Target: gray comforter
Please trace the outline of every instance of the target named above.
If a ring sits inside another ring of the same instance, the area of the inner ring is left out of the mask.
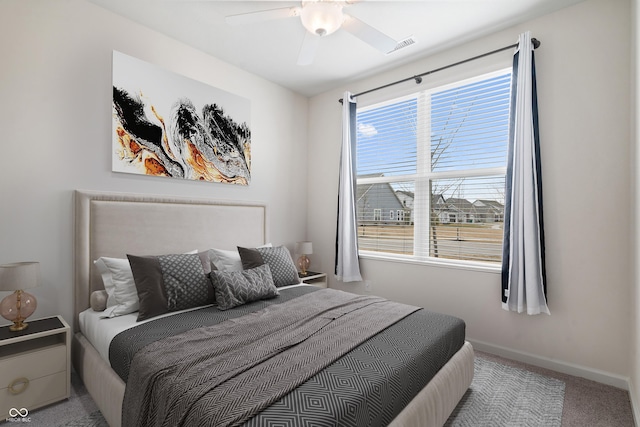
[[[282,303],[268,306],[258,311],[214,325],[198,328],[156,341],[137,351],[130,366],[123,408],[123,426],[159,425],[170,426],[210,425],[217,426],[240,425],[274,403],[369,338],[414,312],[419,308],[393,302],[370,296],[362,296],[326,289]]]
[[[423,309],[415,312],[387,328],[353,349],[252,418],[243,423],[242,427],[306,426],[349,427],[380,427],[388,425],[462,346],[465,338],[465,323],[459,318]],[[109,357],[112,368],[127,382],[130,367],[136,353],[154,342],[192,329],[213,325],[249,314],[320,290],[312,285],[280,289],[280,297],[257,301],[222,312],[214,307],[206,307],[142,323],[119,334],[112,340]]]

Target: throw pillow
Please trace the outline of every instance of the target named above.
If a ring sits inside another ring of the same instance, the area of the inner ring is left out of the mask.
[[[283,246],[276,247],[261,247],[253,249],[237,247],[242,261],[243,268],[253,268],[259,265],[264,264],[269,265],[276,287],[296,284],[300,283],[300,281],[296,267],[287,248]]]
[[[279,295],[279,291],[274,284],[269,266],[266,264],[255,268],[239,271],[212,271],[210,276],[214,287],[216,301],[220,310],[226,310],[253,301],[274,297]]]
[[[138,321],[150,318],[167,312],[180,310],[214,303],[213,290],[207,275],[210,270],[208,252],[196,254],[176,254],[157,256],[141,256],[127,255],[132,269],[139,300],[139,306]]]
[[[243,268],[240,256],[237,250],[226,250],[213,248],[209,250],[209,256],[215,269],[221,271],[241,271]],[[271,247],[272,243],[268,243],[261,247]]]
[[[98,290],[100,291],[95,291],[91,293],[90,298],[90,307],[95,311],[104,311],[107,307],[107,301],[108,295],[105,290]]]

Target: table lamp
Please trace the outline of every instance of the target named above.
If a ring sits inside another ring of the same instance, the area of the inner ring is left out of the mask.
[[[296,243],[296,253],[301,254],[297,261],[297,265],[302,275],[305,276],[307,275],[307,270],[310,264],[310,259],[306,256],[313,253],[312,242],[304,241],[306,242],[300,242]]]
[[[16,291],[5,297],[0,303],[0,315],[10,321],[15,323],[8,328],[12,331],[19,331],[27,329],[28,325],[25,321],[35,310],[37,306],[37,302],[34,296],[22,290],[39,286],[40,278],[39,262],[21,262],[2,265],[0,265],[0,291]]]

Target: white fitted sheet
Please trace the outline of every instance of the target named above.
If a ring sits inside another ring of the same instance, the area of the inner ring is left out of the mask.
[[[137,320],[138,312],[128,314],[111,318],[105,318],[105,312],[94,311],[90,308],[79,313],[79,321],[80,331],[95,348],[103,359],[110,365],[109,358],[109,347],[113,338],[121,332],[138,325],[153,320],[177,314],[203,308],[209,306],[203,306],[185,310],[168,313],[138,322]],[[300,286],[312,286],[304,284],[297,284],[278,288],[283,289]]]
[[[138,322],[137,320],[138,312],[128,314],[111,318],[106,318],[104,312],[95,311],[90,308],[80,313],[79,318],[80,329],[82,333],[98,351],[101,357],[109,364],[109,347],[112,340],[117,334],[137,325],[156,319],[173,315],[178,313],[203,308],[198,306],[197,308],[168,313]]]

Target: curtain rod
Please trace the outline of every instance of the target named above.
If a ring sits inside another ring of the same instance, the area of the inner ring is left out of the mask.
[[[473,57],[454,63],[435,69],[416,75],[390,83],[352,95],[355,97],[373,92],[392,86],[412,80],[415,80],[416,84],[420,84],[422,81],[422,77],[443,70],[469,62],[513,48],[517,47],[518,43],[510,45]],[[538,39],[532,37],[531,41],[535,50],[542,44]],[[341,97],[338,102],[343,103],[343,99]]]

